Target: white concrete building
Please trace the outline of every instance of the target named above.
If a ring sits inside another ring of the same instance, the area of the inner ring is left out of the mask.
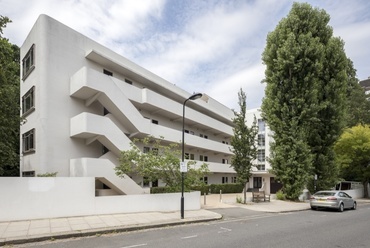
[[[168,142],[180,142],[182,138],[182,110],[184,101],[192,95],[103,46],[53,19],[45,15],[40,15],[21,48],[21,97],[22,107],[21,114],[25,120],[21,128],[21,157],[20,170],[21,176],[35,176],[39,174],[54,173],[63,177],[96,177],[97,195],[116,194],[139,194],[147,192],[148,187],[157,185],[161,186],[161,182],[143,183],[143,178],[135,177],[118,178],[115,174],[114,168],[118,163],[118,158],[122,150],[130,149],[130,143],[135,138],[142,138],[149,135],[157,138],[162,137]],[[230,166],[232,153],[230,149],[230,139],[233,134],[232,124],[233,111],[210,97],[207,101],[198,100],[186,102],[185,141],[185,155],[189,159],[208,164],[210,174],[203,179],[209,184],[236,183],[236,173]],[[269,166],[265,159],[268,154],[268,133],[260,122],[261,147],[249,188],[260,188],[264,182],[266,192],[270,192],[272,175],[268,173]],[[250,110],[247,122],[252,124],[253,113],[261,121],[259,110]],[[143,151],[151,148],[138,145]]]
[[[267,159],[270,153],[270,143],[272,140],[272,133],[268,126],[262,118],[261,115],[261,111],[259,108],[247,110],[246,117],[246,121],[248,126],[252,126],[255,117],[257,122],[258,128],[258,138],[257,136],[258,143],[257,158],[254,162],[255,165],[252,169],[252,177],[249,182],[249,189],[263,188],[266,193],[275,193],[281,188],[281,184],[276,181],[273,174],[272,175],[270,171],[271,167]]]
[[[21,48],[22,67],[21,72],[21,90],[22,112],[25,122],[21,127],[21,176],[28,176],[57,172],[57,176],[70,177],[97,177],[97,188],[111,188],[113,192],[120,194],[136,194],[144,192],[142,178],[124,179],[117,177],[113,168],[117,165],[120,151],[130,148],[130,142],[135,137],[140,138],[150,135],[156,137],[163,136],[165,141],[180,142],[182,134],[182,111],[183,103],[191,94],[99,44],[53,19],[45,15],[40,15]],[[205,180],[209,183],[233,183],[236,175],[230,165],[230,138],[233,134],[232,123],[233,112],[227,107],[212,99],[205,101],[188,101],[186,105],[185,152],[190,159],[207,162],[211,172]]]

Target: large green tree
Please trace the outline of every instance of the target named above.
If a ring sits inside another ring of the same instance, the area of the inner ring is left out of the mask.
[[[118,176],[123,177],[134,174],[139,175],[149,181],[161,180],[168,187],[174,192],[179,192],[181,189],[181,179],[180,164],[181,150],[179,144],[176,143],[164,144],[162,139],[156,139],[152,137],[146,137],[146,138],[134,141],[131,145],[131,150],[126,150],[121,152],[120,163],[115,169]],[[203,181],[201,179],[208,173],[208,166],[205,162],[197,166],[195,161],[188,160],[187,165],[187,169],[186,176],[184,180],[184,184],[185,190],[189,190],[193,186],[198,186],[203,185]],[[140,150],[136,144],[142,144],[145,146],[150,148],[145,153]]]
[[[9,40],[3,37],[3,30],[10,21],[7,17],[0,16],[0,176],[19,176],[19,133],[20,119],[19,115],[20,111],[19,100],[19,67],[20,69],[19,60],[19,47],[9,42]]]
[[[265,75],[266,88],[262,106],[263,116],[274,133],[275,142],[272,146],[272,151],[270,159],[273,171],[283,184],[283,191],[289,199],[296,199],[305,186],[311,187],[314,175],[318,175],[317,189],[325,189],[333,186],[337,177],[337,172],[334,160],[333,145],[338,138],[345,123],[346,95],[348,80],[346,69],[348,68],[348,60],[344,51],[344,44],[341,39],[333,36],[333,30],[328,24],[330,17],[324,10],[312,7],[306,3],[294,3],[287,17],[281,20],[274,31],[268,34],[266,46],[262,56],[263,61],[266,66]]]
[[[347,90],[348,108],[346,115],[346,127],[352,127],[358,124],[370,124],[370,102],[367,98],[370,96],[367,96],[363,88],[359,85],[359,81],[356,76],[356,70],[354,69],[352,61],[348,59],[348,68],[347,72],[348,78],[348,82],[349,82]]]
[[[239,101],[238,102],[240,108],[240,112],[234,111],[235,116],[233,119],[234,126],[233,130],[234,134],[231,138],[231,142],[232,148],[231,150],[234,154],[231,159],[231,167],[233,167],[237,174],[237,182],[244,184],[244,203],[246,203],[246,186],[248,181],[251,176],[251,170],[253,163],[257,156],[257,137],[258,129],[255,117],[251,126],[249,128],[246,122],[246,94],[241,88],[238,97]]]
[[[337,155],[337,160],[339,164],[340,168],[341,176],[347,180],[360,181],[364,184],[365,197],[370,197],[367,188],[370,177],[370,126],[361,124],[348,129],[342,134],[340,138],[335,145],[335,151]]]

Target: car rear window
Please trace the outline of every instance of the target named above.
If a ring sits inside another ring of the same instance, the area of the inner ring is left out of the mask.
[[[317,196],[334,196],[335,194],[335,192],[318,192],[313,195]]]

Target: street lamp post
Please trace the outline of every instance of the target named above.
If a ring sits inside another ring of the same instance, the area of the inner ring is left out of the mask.
[[[201,93],[195,93],[185,100],[183,104],[183,110],[182,129],[182,166],[184,166],[184,157],[185,153],[184,148],[184,142],[185,124],[185,106],[188,100],[195,100],[201,98],[203,94]],[[185,174],[184,170],[181,170],[181,175],[182,179],[181,184],[181,219],[184,219],[184,172]]]

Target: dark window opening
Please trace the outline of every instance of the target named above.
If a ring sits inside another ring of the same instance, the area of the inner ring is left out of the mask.
[[[25,80],[28,75],[32,72],[35,67],[34,54],[34,46],[33,44],[27,53],[22,61],[22,80]]]
[[[35,151],[35,140],[34,142],[35,136],[34,138],[35,129],[33,129],[29,131],[23,134],[22,133],[23,147],[23,153],[26,153]]]
[[[23,171],[22,173],[22,177],[35,177],[35,171]]]
[[[131,80],[127,79],[125,79],[125,82],[128,84],[132,85],[133,83]]]
[[[109,76],[113,76],[113,73],[112,72],[105,69],[103,69],[103,73]]]
[[[22,115],[24,115],[29,114],[33,109],[34,111],[34,90],[35,86],[33,86],[22,98]]]

